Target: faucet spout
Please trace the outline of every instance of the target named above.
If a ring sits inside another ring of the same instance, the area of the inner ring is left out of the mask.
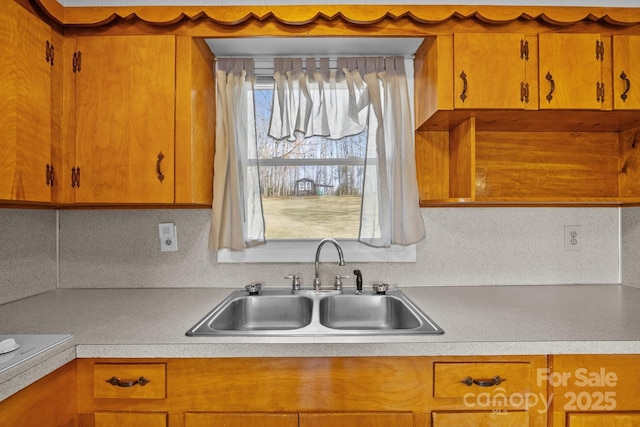
[[[338,253],[339,259],[338,266],[346,266],[342,249],[338,242],[332,238],[326,238],[321,240],[317,248],[315,256],[315,271],[314,286],[314,290],[320,290],[321,284],[319,274],[319,263],[320,253],[323,246],[327,243],[333,244],[336,248]]]

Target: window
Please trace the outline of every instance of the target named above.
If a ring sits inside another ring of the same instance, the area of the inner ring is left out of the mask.
[[[240,58],[223,61],[224,67],[217,70],[219,103],[218,114],[220,153],[216,152],[217,173],[213,191],[222,196],[214,198],[210,241],[213,248],[235,248],[236,252],[230,257],[219,251],[219,261],[310,262],[314,254],[304,255],[301,249],[314,251],[320,238],[333,237],[354,248],[349,250],[351,261],[381,261],[416,260],[412,244],[424,238],[424,228],[419,210],[414,158],[411,100],[404,58],[400,57],[338,58],[338,64],[329,69],[329,59],[322,57],[316,70],[316,59],[280,58],[275,60],[270,83],[251,84],[254,64]],[[357,251],[365,256],[354,256]]]
[[[262,78],[255,88],[256,134],[262,200],[265,223],[265,236],[268,241],[275,239],[321,239],[325,237],[333,237],[339,239],[358,239],[366,147],[366,130],[358,134],[335,140],[314,136],[305,138],[301,133],[296,133],[294,137],[277,140],[268,135],[273,95],[273,82]]]

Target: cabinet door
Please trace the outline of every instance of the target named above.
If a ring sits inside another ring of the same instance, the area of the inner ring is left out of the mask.
[[[185,427],[214,427],[218,426],[231,427],[298,427],[298,414],[292,413],[185,413]]]
[[[12,1],[6,3],[0,18],[0,192],[0,199],[28,201],[51,201],[51,189],[47,181],[46,167],[51,163],[51,62],[47,54],[47,46],[50,42],[51,31],[49,26],[20,6]]]
[[[175,36],[96,36],[77,38],[77,50],[81,56],[80,69],[76,71],[76,167],[80,169],[80,184],[76,191],[76,203],[172,203],[174,198],[175,82]]]
[[[524,36],[519,34],[495,34],[455,33],[454,39],[454,104],[456,109],[483,109],[487,108],[508,109],[523,109],[525,100],[521,92],[522,86],[526,84],[525,79],[525,57],[521,53],[521,45],[524,41]]]
[[[413,414],[405,412],[382,412],[370,413],[365,412],[361,413],[300,413],[300,427],[333,427],[337,426],[344,427],[414,427]]]
[[[635,109],[640,109],[640,36],[613,36],[613,68],[614,90],[614,109],[622,110]]]
[[[540,109],[601,109],[603,100],[599,95],[598,90],[602,84],[603,53],[599,47],[601,42],[599,34],[558,34],[544,33],[539,35],[539,71]],[[605,86],[605,97],[607,92],[611,89]]]
[[[505,412],[445,412],[432,414],[432,427],[519,427],[525,427],[529,425],[529,413],[522,411],[507,411]]]
[[[77,415],[77,391],[76,362],[72,361],[49,374],[23,389],[0,402],[0,426],[7,427],[24,427],[75,426]]]
[[[569,414],[567,427],[640,427],[640,413],[611,413],[585,414],[574,413]]]
[[[108,412],[99,412],[94,415],[95,424],[94,427],[167,427],[167,414],[161,413]]]
[[[574,427],[607,426],[640,426],[640,402],[638,398],[638,372],[640,372],[640,357],[632,354],[613,354],[609,355],[553,355],[550,360],[551,371],[539,378],[551,386],[550,394],[553,398],[552,407],[553,425]]]

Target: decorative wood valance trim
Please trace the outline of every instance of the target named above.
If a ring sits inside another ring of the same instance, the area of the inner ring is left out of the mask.
[[[152,6],[104,7],[63,7],[55,0],[32,0],[34,4],[63,26],[84,26],[97,27],[107,25],[117,20],[140,21],[148,24],[161,26],[172,25],[183,22],[209,21],[218,25],[233,26],[244,24],[254,21],[275,21],[281,24],[292,26],[302,26],[320,22],[345,22],[356,26],[377,24],[386,21],[390,22],[406,19],[422,25],[435,25],[451,20],[473,20],[490,25],[501,25],[517,21],[534,21],[560,27],[572,25],[581,22],[591,22],[602,23],[618,27],[624,27],[640,24],[640,8],[555,7],[528,6],[400,5],[322,5],[276,6]]]

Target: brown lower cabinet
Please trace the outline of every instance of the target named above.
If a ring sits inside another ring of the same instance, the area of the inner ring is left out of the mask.
[[[640,355],[556,355],[552,356],[374,357],[122,359],[76,359],[0,403],[0,426],[83,427],[330,427],[482,427],[486,426],[543,427],[640,427]]]
[[[547,380],[551,386],[550,391],[552,398],[552,416],[549,424],[555,427],[640,427],[640,355],[613,355],[558,355],[550,356]]]
[[[77,396],[76,361],[72,361],[4,400],[0,402],[0,426],[7,427],[77,427]]]
[[[547,368],[547,356],[502,356],[498,357],[386,357],[167,359],[81,359],[77,360],[79,426],[84,427],[134,426],[195,427],[383,427],[521,426],[542,427],[547,425],[547,412],[543,409],[547,391],[546,384],[536,384],[537,372]]]

